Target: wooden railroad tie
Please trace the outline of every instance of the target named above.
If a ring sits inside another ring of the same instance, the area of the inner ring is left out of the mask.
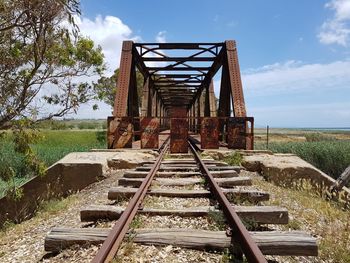
[[[145,245],[150,245],[165,246],[169,245],[193,249],[206,250],[214,250],[218,251],[232,247],[231,237],[227,236],[225,231],[213,231],[186,229],[175,229],[177,228],[167,229],[162,228],[158,229],[134,229],[126,236],[132,238],[133,242]],[[303,256],[317,256],[318,251],[316,239],[304,232],[298,231],[289,232],[281,231],[267,231],[263,232],[250,232],[254,240],[264,255]],[[105,240],[110,230],[105,228],[53,228],[45,239],[45,251],[59,251],[73,245],[92,244],[100,244]]]
[[[254,190],[232,189],[222,189],[228,200],[232,202],[245,201],[256,202],[269,200],[269,194],[265,192]],[[152,189],[147,192],[147,195],[152,196],[176,197],[183,198],[210,198],[213,194],[207,190],[183,190],[161,189]],[[114,187],[109,190],[108,195],[108,199],[113,200],[121,200],[129,198],[133,196],[139,188],[121,187]]]
[[[258,223],[259,224],[288,224],[288,210],[284,208],[273,206],[233,206],[235,210],[241,219]],[[139,214],[145,214],[151,216],[169,216],[192,217],[204,217],[208,216],[212,213],[221,213],[213,206],[206,206],[202,207],[195,207],[183,209],[164,209],[144,208],[138,211]],[[116,220],[120,217],[124,210],[124,208],[110,205],[91,205],[80,210],[80,217],[82,222],[96,221],[101,220]]]
[[[159,178],[152,181],[152,186],[156,185],[169,186],[186,186],[204,183],[203,178],[173,178],[171,179]],[[233,177],[231,178],[217,178],[216,181],[220,187],[224,187],[231,188],[237,186],[247,185],[252,185],[251,177]],[[121,178],[118,182],[119,186],[138,187],[142,184],[143,180],[142,178]]]

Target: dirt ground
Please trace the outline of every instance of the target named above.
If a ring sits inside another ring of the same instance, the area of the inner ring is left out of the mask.
[[[7,230],[0,232],[0,262],[90,262],[100,246],[74,247],[67,249],[56,255],[47,255],[44,249],[44,238],[51,228],[60,226],[75,227],[86,227],[87,223],[81,223],[79,219],[79,209],[84,206],[95,204],[112,204],[107,198],[107,192],[110,187],[117,185],[117,179],[122,175],[123,171],[113,171],[108,178],[88,187],[80,192],[60,201],[54,201],[46,203],[38,214],[33,218],[18,225],[8,226]],[[327,202],[307,191],[300,191],[278,187],[263,180],[259,175],[246,172],[242,172],[243,176],[253,176],[256,188],[271,193],[271,200],[264,204],[277,205],[288,208],[291,222],[285,226],[268,226],[275,229],[288,230],[300,230],[305,231],[317,237],[320,249],[320,257],[267,257],[275,262],[286,263],[296,262],[313,263],[319,262],[336,263],[349,262],[350,254],[350,229],[348,221],[350,217],[349,211],[344,211],[334,203]],[[178,248],[169,246],[163,248],[125,243],[120,251],[121,259],[115,262],[228,262],[228,255],[224,253],[215,254]],[[196,227],[198,221],[184,220],[177,218],[171,218],[171,222],[181,227]],[[141,225],[161,225],[165,222],[164,218],[157,218],[149,219],[141,217],[138,220]],[[203,217],[199,223],[205,228],[209,222]],[[167,201],[159,197],[159,200],[152,200],[152,203]]]

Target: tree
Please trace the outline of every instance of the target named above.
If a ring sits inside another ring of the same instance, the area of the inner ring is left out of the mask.
[[[12,133],[0,133],[0,154],[11,147],[14,153],[19,154],[23,160],[21,164],[32,174],[41,175],[45,174],[45,166],[37,157],[30,144],[39,139],[39,133],[30,125],[36,121],[60,117],[77,110],[80,104],[96,97],[92,81],[86,80],[93,75],[100,75],[104,69],[103,56],[100,47],[95,47],[93,41],[79,35],[79,31],[74,22],[74,16],[80,14],[79,0],[0,0],[0,129],[11,128]],[[16,197],[20,197],[20,193],[13,182],[17,171],[10,162],[6,162],[6,156],[0,156],[0,178],[11,185],[10,192],[14,193]]]
[[[97,82],[95,85],[95,89],[100,100],[102,100],[109,105],[114,106],[114,102],[117,89],[117,82],[119,74],[119,69],[116,69],[113,75],[109,77],[101,77]],[[142,100],[142,93],[143,89],[144,79],[143,75],[138,71],[136,71],[136,75],[137,89],[139,101],[139,106],[141,106]]]
[[[55,117],[60,117],[70,112],[76,111],[80,105],[95,97],[93,87],[90,82],[83,79],[97,74],[101,74],[104,68],[102,51],[100,47],[95,47],[92,40],[79,36],[73,17],[80,13],[78,0],[0,0],[0,53],[0,129],[10,127],[13,120],[25,117],[35,120],[49,119]],[[80,81],[76,81],[78,76]]]

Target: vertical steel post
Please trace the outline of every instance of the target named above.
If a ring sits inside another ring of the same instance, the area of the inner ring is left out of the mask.
[[[226,49],[226,54],[228,67],[229,77],[228,81],[231,88],[232,99],[232,103],[235,117],[246,117],[246,111],[243,91],[239,65],[236,44],[236,42],[232,40],[228,41],[225,41]]]
[[[217,106],[216,99],[214,91],[214,83],[212,78],[210,85],[209,86],[209,96],[210,112],[210,117],[217,117]]]
[[[210,99],[209,86],[207,86],[205,90],[205,95],[204,108],[205,106],[204,111],[204,116],[206,117],[210,117],[210,107],[211,107],[210,103]]]
[[[131,78],[131,73],[133,62],[133,57],[132,53],[133,41],[124,41],[122,46],[121,59],[118,78],[117,83],[117,90],[115,99],[113,115],[118,117],[122,117],[127,116],[127,100],[124,98],[128,98]]]
[[[149,99],[150,95],[149,78],[145,78],[143,89],[142,102],[141,116],[143,117],[147,117],[149,116],[148,113],[150,112],[148,112],[150,100]]]
[[[200,123],[201,109],[200,97],[201,97],[200,95],[197,100],[197,104],[196,102],[197,108],[197,116],[196,121],[197,119],[196,133],[199,133],[200,131]]]

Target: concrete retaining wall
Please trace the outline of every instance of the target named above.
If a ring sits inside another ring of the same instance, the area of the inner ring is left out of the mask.
[[[0,199],[0,227],[7,220],[18,223],[31,217],[37,210],[41,202],[54,198],[65,197],[84,188],[90,184],[95,182],[103,176],[102,164],[95,163],[91,164],[71,164],[57,163],[48,168],[46,175],[42,177],[37,176],[22,185],[23,196],[20,200],[16,201],[6,196]]]

